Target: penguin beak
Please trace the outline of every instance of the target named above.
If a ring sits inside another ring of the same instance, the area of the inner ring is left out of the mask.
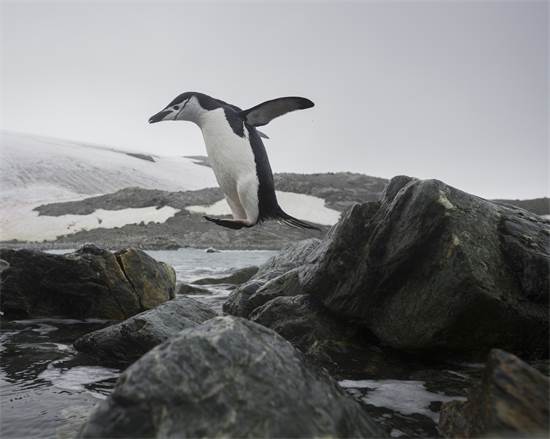
[[[162,121],[166,116],[172,113],[172,111],[166,111],[164,110],[150,117],[148,121],[150,123],[154,123]]]

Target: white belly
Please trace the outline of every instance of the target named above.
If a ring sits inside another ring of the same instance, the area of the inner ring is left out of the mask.
[[[249,183],[257,180],[255,160],[245,129],[245,137],[240,137],[234,133],[226,119],[224,110],[220,108],[205,114],[201,121],[201,127],[209,160],[219,185],[228,199],[245,205],[244,200],[239,200],[238,188],[245,182]],[[256,194],[249,194],[257,197],[257,183],[256,186]]]

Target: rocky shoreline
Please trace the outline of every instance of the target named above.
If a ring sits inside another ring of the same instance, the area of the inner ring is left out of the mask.
[[[20,241],[0,241],[0,247],[17,249],[28,248],[43,250],[60,249],[75,249],[92,242],[99,247],[115,250],[131,247],[148,250],[169,250],[188,247],[198,248],[237,249],[281,249],[290,243],[310,238],[322,239],[331,227],[320,224],[321,232],[291,228],[274,222],[267,222],[246,230],[235,231],[215,226],[203,219],[202,214],[187,210],[189,206],[211,205],[223,199],[223,195],[219,188],[209,188],[176,192],[136,187],[128,187],[115,192],[74,201],[51,203],[38,206],[33,210],[41,217],[58,217],[66,215],[90,215],[97,211],[112,212],[124,209],[156,208],[172,208],[178,211],[164,222],[142,222],[111,228],[102,226],[101,221],[91,228],[61,235],[54,240],[26,242]],[[313,196],[324,201],[325,207],[342,213],[355,204],[380,200],[388,183],[387,179],[347,172],[306,174],[282,173],[274,175],[276,189],[289,193]],[[494,200],[499,204],[517,206],[541,215],[550,214],[550,200],[542,198],[531,200]],[[201,160],[201,164],[207,167],[206,157],[196,156],[195,160]]]
[[[223,306],[223,316],[192,297],[195,287],[203,294],[217,281],[210,279],[177,286],[171,267],[153,260],[140,250],[125,250],[114,254],[91,245],[63,257],[25,250],[0,250],[3,319],[42,316],[113,318],[112,324],[73,340],[76,349],[101,361],[116,361],[126,367],[111,395],[93,410],[79,432],[79,437],[349,437],[418,436],[475,437],[486,435],[546,435],[549,427],[548,372],[550,221],[522,209],[484,200],[437,181],[400,176],[391,180],[379,199],[350,206],[326,236],[293,243],[257,269],[251,268],[220,281],[236,284]],[[399,413],[390,415],[375,397],[398,380],[404,384]],[[407,415],[407,402],[424,399],[434,385],[441,389],[422,414]],[[486,362],[485,368],[471,366],[472,362]]]

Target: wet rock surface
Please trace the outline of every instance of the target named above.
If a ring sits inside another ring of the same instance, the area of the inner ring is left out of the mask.
[[[254,266],[250,266],[239,269],[226,276],[216,277],[215,278],[211,277],[202,278],[191,282],[196,285],[208,285],[223,284],[238,285],[248,281],[251,278],[258,272],[258,267]]]
[[[232,315],[246,317],[258,306],[268,301],[267,297],[271,298],[281,295],[290,295],[299,293],[299,285],[295,282],[298,278],[293,275],[298,273],[286,274],[304,264],[305,258],[309,254],[319,245],[321,241],[317,239],[308,239],[290,245],[286,247],[278,254],[270,259],[258,269],[257,273],[246,282],[237,287],[229,296],[223,307],[223,311]],[[266,285],[266,290],[260,293],[260,289]],[[267,286],[266,284],[277,278],[280,278]],[[292,293],[290,290],[292,285]]]
[[[179,297],[162,304],[154,309],[138,314],[120,323],[86,334],[75,341],[74,345],[77,350],[86,353],[111,361],[128,363],[136,360],[151,349],[169,338],[178,334],[181,330],[195,326],[218,315],[204,304],[188,297]]]
[[[357,402],[344,392],[326,373],[305,363],[300,353],[289,343],[272,331],[252,322],[233,317],[218,317],[194,328],[182,331],[178,336],[155,348],[135,363],[122,374],[112,394],[98,406],[80,432],[80,437],[152,437],[156,436],[203,437],[225,436],[236,437],[379,437],[382,433]]]
[[[356,205],[347,212],[325,240],[310,253],[300,275],[301,291],[314,295],[329,309],[340,316],[354,319],[367,327],[384,343],[398,349],[422,351],[446,350],[464,352],[486,352],[493,347],[499,347],[532,357],[548,356],[548,312],[550,248],[550,222],[521,209],[499,205],[465,193],[435,180],[418,180],[407,177],[397,177],[391,180],[381,201]]]
[[[202,295],[207,294],[211,294],[210,290],[206,288],[194,285],[190,283],[181,283],[177,285],[177,294],[182,295],[195,295],[200,294]]]
[[[506,352],[494,349],[490,354],[482,381],[470,390],[467,402],[455,401],[444,404],[441,412],[440,429],[446,437],[477,437],[487,435],[539,435],[543,436],[549,432],[549,413],[550,379],[515,356]]]
[[[358,340],[355,340],[357,333],[357,328],[344,322],[338,320],[333,316],[319,303],[312,297],[308,295],[298,295],[294,296],[279,296],[256,308],[249,316],[250,320],[272,329],[289,341],[308,356],[330,368],[337,368],[337,363],[341,362],[342,356],[352,357],[357,360],[366,359]],[[336,356],[340,361],[334,360]]]
[[[121,320],[156,306],[175,296],[175,273],[172,267],[157,261],[139,250],[128,249],[113,253],[88,244],[71,254],[57,255],[44,253],[37,251],[0,249],[0,257],[10,265],[1,273],[2,291],[0,298],[0,306],[6,317],[33,317],[56,316],[75,318],[97,318]]]

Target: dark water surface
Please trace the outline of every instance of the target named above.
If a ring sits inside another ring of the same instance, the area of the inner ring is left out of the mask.
[[[121,370],[116,365],[100,364],[93,358],[77,353],[71,343],[81,335],[108,325],[108,320],[34,319],[30,320],[1,321],[0,334],[0,438],[72,438],[94,405],[110,393]],[[374,356],[364,365],[359,365],[362,372],[340,377],[340,385],[364,404],[365,408],[393,437],[408,436],[433,437],[439,435],[437,428],[438,414],[441,404],[452,399],[463,399],[473,377],[479,376],[482,364],[435,364],[409,363],[407,358],[398,359],[396,369],[380,367],[373,372]],[[223,276],[238,268],[261,264],[277,252],[269,251],[225,251],[218,253],[207,253],[199,249],[181,249],[173,251],[149,251],[150,256],[174,266],[178,282],[188,282],[199,278]],[[212,294],[192,295],[196,299],[209,304],[219,311],[229,292],[229,285],[206,286]],[[58,250],[54,253],[66,253]]]
[[[112,322],[95,320],[51,319],[31,319],[10,321],[2,320],[0,328],[0,435],[1,439],[14,438],[72,438],[94,405],[110,393],[121,370],[115,365],[99,364],[95,359],[78,353],[72,346],[72,342],[81,335],[106,326]],[[201,249],[181,249],[170,251],[147,251],[155,259],[166,262],[174,267],[178,281],[186,282],[203,277],[213,277],[225,275],[237,268],[261,264],[277,252],[269,251],[225,251],[218,253],[207,253]],[[208,303],[219,310],[229,291],[226,286],[211,287],[212,294],[192,297]],[[51,253],[61,254],[72,250],[56,250]]]

